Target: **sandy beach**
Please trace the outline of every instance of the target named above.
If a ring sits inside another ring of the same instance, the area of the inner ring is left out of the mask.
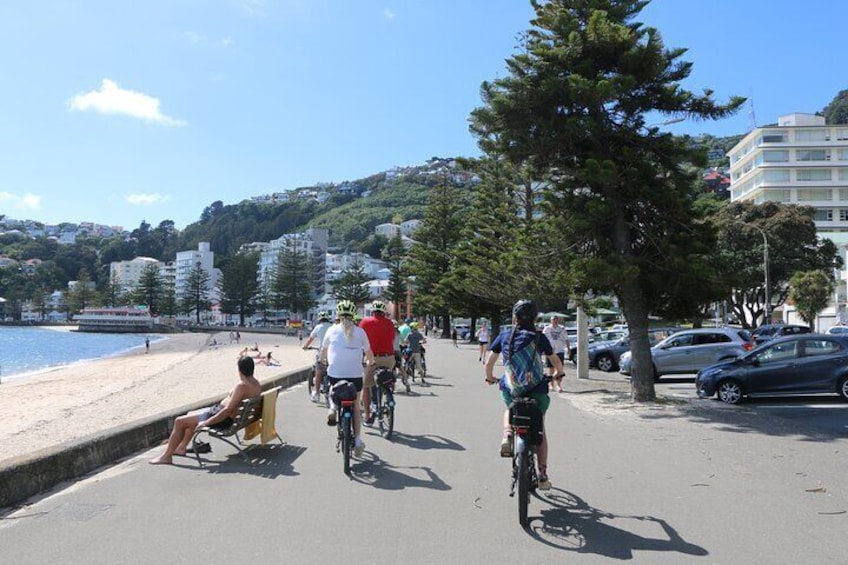
[[[271,351],[279,366],[256,365],[256,376],[262,382],[289,371],[311,365],[316,351],[302,351],[296,338],[279,335],[242,332],[241,344],[229,343],[228,331],[215,334],[175,334],[151,346],[149,354],[142,349],[125,355],[60,368],[23,379],[0,383],[0,461],[23,455],[187,405],[217,395],[223,396],[237,383],[236,361],[240,350],[255,343],[263,354]]]

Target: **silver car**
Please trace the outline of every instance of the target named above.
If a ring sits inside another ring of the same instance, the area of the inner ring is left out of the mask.
[[[681,331],[663,340],[651,348],[655,379],[667,374],[685,374],[694,373],[707,366],[724,361],[731,360],[754,348],[754,341],[746,330],[732,328],[704,328]],[[620,359],[620,373],[627,375],[631,374],[631,352],[623,353]]]

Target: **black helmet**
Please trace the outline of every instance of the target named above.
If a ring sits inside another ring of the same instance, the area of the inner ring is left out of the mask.
[[[538,311],[534,301],[527,299],[521,299],[515,303],[512,310],[513,314],[517,320],[519,326],[532,328],[534,326]]]

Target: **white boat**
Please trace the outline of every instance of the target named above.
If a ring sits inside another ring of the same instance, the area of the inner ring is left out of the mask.
[[[78,322],[78,331],[91,332],[122,332],[130,333],[137,332],[141,333],[150,331],[154,327],[155,319],[147,308],[137,307],[98,307],[96,308],[84,308],[82,312],[74,316],[74,321]]]

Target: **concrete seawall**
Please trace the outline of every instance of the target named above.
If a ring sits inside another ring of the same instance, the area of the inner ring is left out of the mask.
[[[5,460],[0,465],[0,509],[16,505],[65,481],[75,479],[99,468],[159,444],[168,437],[175,418],[187,412],[217,403],[221,400],[221,396],[215,396],[174,410],[85,437],[75,441],[26,455]],[[287,388],[307,379],[312,369],[308,367],[296,370],[262,381],[263,390],[278,386]]]

